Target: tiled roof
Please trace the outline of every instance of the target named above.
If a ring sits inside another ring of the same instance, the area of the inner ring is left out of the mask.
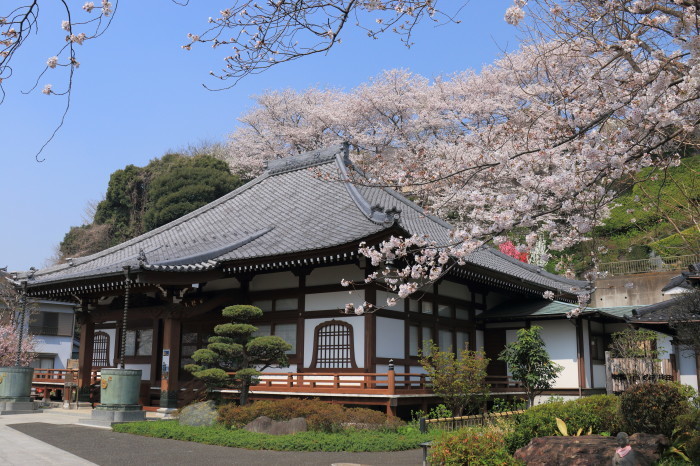
[[[427,214],[420,207],[393,190],[376,187],[358,186],[345,181],[349,163],[347,146],[342,145],[270,162],[262,175],[219,199],[174,221],[126,242],[92,255],[72,260],[70,264],[64,264],[37,271],[29,281],[30,285],[62,282],[121,273],[124,266],[131,266],[133,270],[202,271],[245,260],[272,258],[287,254],[324,249],[352,243],[397,226],[411,234],[425,234],[438,243],[447,241],[452,227],[441,219]],[[523,263],[490,248],[482,248],[469,256],[470,267],[512,276],[525,283],[548,289],[573,292],[586,287],[587,283],[551,274],[538,267]]]
[[[479,315],[478,318],[482,320],[494,320],[503,319],[508,320],[530,318],[538,319],[548,318],[563,317],[569,312],[579,307],[575,304],[558,301],[545,301],[541,300],[537,301],[532,300],[522,303],[506,303],[499,305],[494,308]],[[583,315],[588,315],[597,313],[605,316],[624,321],[625,316],[630,315],[636,306],[620,306],[614,307],[597,308],[588,307],[583,310]]]

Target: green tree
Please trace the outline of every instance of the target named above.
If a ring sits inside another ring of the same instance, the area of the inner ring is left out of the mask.
[[[252,336],[259,329],[249,322],[262,316],[263,312],[259,308],[248,305],[236,305],[223,308],[222,315],[230,319],[230,323],[217,325],[214,329],[216,336],[210,337],[207,348],[197,350],[192,357],[198,363],[185,365],[185,369],[204,382],[209,389],[218,388],[236,388],[240,390],[240,405],[246,405],[250,386],[258,384],[260,372],[271,366],[288,367],[286,352],[291,349],[291,345],[278,336]]]
[[[144,168],[131,165],[112,173],[104,200],[97,204],[92,222],[69,230],[59,248],[59,261],[68,257],[78,257],[94,253],[137,236],[174,220],[224,195],[242,184],[241,178],[231,173],[227,164],[206,152],[205,148],[197,148],[193,156],[171,153],[152,160]]]
[[[529,407],[533,406],[535,397],[544,391],[552,387],[554,381],[563,368],[551,360],[545,348],[545,344],[540,335],[541,327],[533,326],[528,329],[519,329],[517,333],[518,338],[515,342],[509,343],[499,355],[499,360],[506,362],[513,378],[521,383],[528,399]]]
[[[487,375],[486,368],[490,360],[485,357],[483,352],[472,351],[464,349],[457,358],[453,351],[440,351],[438,346],[431,342],[431,349],[429,353],[421,354],[420,363],[430,377],[433,390],[435,394],[441,397],[454,416],[460,416],[465,409],[470,412],[477,408],[486,398],[490,386],[484,381]]]

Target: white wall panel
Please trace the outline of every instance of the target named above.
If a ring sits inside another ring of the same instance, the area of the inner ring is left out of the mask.
[[[277,289],[298,288],[300,279],[291,272],[278,272],[276,273],[262,274],[254,276],[250,283],[250,291],[260,291]]]
[[[323,293],[307,294],[305,298],[305,311],[344,309],[347,303],[353,303],[356,308],[362,305],[365,300],[365,295],[364,290],[356,290],[351,292],[343,291]]]
[[[376,356],[386,358],[404,358],[404,320],[381,317],[376,317]]]
[[[315,268],[306,278],[306,286],[327,285],[340,285],[342,279],[364,283],[364,271],[355,265],[339,265],[341,266],[319,267]]]

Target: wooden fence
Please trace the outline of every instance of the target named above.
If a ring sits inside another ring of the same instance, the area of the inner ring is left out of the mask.
[[[621,393],[634,384],[645,381],[669,380],[670,381],[675,380],[676,367],[674,359],[629,358],[612,358],[606,351],[606,370],[607,382],[606,387],[608,393]]]
[[[424,418],[420,418],[419,423],[420,431],[424,433],[431,429],[436,429],[448,431],[452,431],[467,427],[490,425],[501,419],[505,419],[511,416],[525,412],[523,409],[518,411],[512,411],[496,413],[487,413],[483,414],[457,417],[432,419]]]

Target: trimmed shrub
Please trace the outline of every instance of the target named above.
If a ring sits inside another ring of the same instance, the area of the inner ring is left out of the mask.
[[[620,410],[626,430],[631,433],[641,432],[653,434],[663,434],[671,438],[674,429],[677,417],[688,412],[690,408],[687,398],[678,384],[659,382],[655,383],[645,383],[634,385],[620,395]]]
[[[581,429],[586,433],[590,428],[593,433],[608,432],[613,435],[621,430],[622,423],[619,414],[619,399],[613,395],[596,395],[566,402],[559,401],[537,405],[514,417],[513,430],[505,436],[508,449],[511,453],[529,443],[531,439],[538,437],[557,435],[558,431],[555,418],[561,418],[566,424],[569,432],[575,432]]]
[[[395,430],[405,423],[397,418],[389,418],[381,412],[365,408],[346,408],[340,405],[324,402],[317,399],[282,399],[258,401],[245,406],[240,406],[233,404],[222,405],[219,409],[219,422],[228,428],[240,428],[260,416],[266,416],[274,420],[279,421],[300,417],[306,418],[309,429],[318,431],[335,432],[343,429],[346,425],[363,429],[374,429]]]
[[[505,447],[504,432],[494,427],[472,427],[449,433],[445,433],[433,442],[430,451],[430,463],[444,465],[515,465],[523,464],[512,457]]]

